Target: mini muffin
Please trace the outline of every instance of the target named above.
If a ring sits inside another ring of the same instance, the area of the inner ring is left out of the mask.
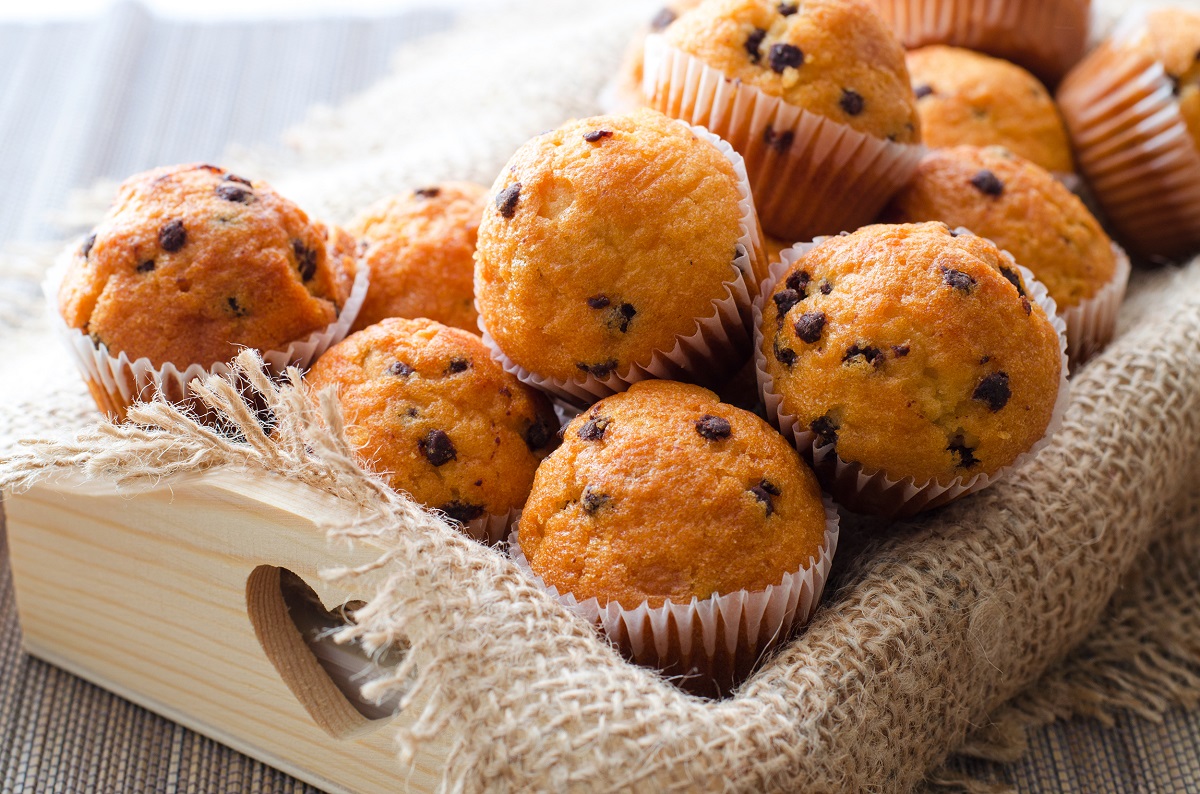
[[[371,286],[352,330],[359,330],[388,317],[427,318],[455,327],[477,332],[477,314],[474,307],[473,284],[474,254],[479,225],[488,189],[472,183],[445,183],[386,198],[367,208],[347,227],[359,241],[363,259],[371,269]]]
[[[554,446],[559,423],[546,397],[518,382],[493,361],[477,335],[428,320],[391,318],[347,337],[318,360],[306,378],[314,393],[335,385],[347,427],[347,435],[366,465],[386,477],[391,487],[467,526],[474,536],[495,541],[501,538],[510,513],[524,504],[538,464]],[[486,527],[487,516],[500,518]]]
[[[1153,259],[1182,259],[1200,247],[1200,91],[1200,13],[1168,8],[1129,15],[1118,25],[1111,38],[1099,45],[1065,78],[1057,96],[1083,172],[1119,240],[1143,257]]]
[[[981,148],[965,146],[930,151],[913,180],[892,202],[884,217],[893,222],[943,221],[952,228],[965,227],[1007,251],[1043,283],[1062,313],[1093,301],[1110,286],[1119,292],[1115,299],[1118,305],[1128,273],[1127,266],[1118,267],[1118,256],[1123,257],[1082,202],[1047,171],[998,147]],[[1072,360],[1081,360],[1110,340],[1117,315],[1113,310],[1102,328],[1087,328],[1067,317]]]
[[[791,4],[764,0],[708,0],[672,23],[661,36],[647,39],[646,66],[649,105],[674,117],[707,127],[729,141],[746,159],[752,187],[767,233],[796,240],[853,227],[869,220],[912,171],[920,139],[917,112],[901,46],[865,0],[807,0]]]
[[[836,458],[868,476],[878,473],[921,489],[928,484],[943,490],[978,477],[984,484],[1046,436],[1064,383],[1060,335],[1013,262],[992,243],[974,235],[954,233],[942,223],[876,225],[820,242],[787,266],[761,306],[760,384],[769,411],[806,454],[836,452]],[[817,470],[848,508],[869,512],[908,513],[929,505],[927,494],[912,501],[895,501],[893,493],[880,503],[854,489],[860,476],[836,477],[832,461]]]
[[[736,348],[748,343],[742,317],[749,315],[749,293],[765,270],[748,190],[735,168],[736,153],[651,110],[640,110],[630,114],[572,121],[529,142],[513,156],[493,187],[491,201],[481,223],[474,284],[482,327],[493,344],[532,383],[583,403],[617,390],[649,374],[661,378],[665,367],[689,378],[713,380],[739,362]],[[683,349],[679,339],[706,336],[702,350]],[[661,365],[662,357],[674,350],[684,355]]]
[[[1070,146],[1064,126],[1052,98],[1036,77],[1015,64],[961,48],[935,45],[908,52],[907,63],[916,96],[923,140],[930,147],[999,145],[1049,171],[1068,173],[1074,170]]]
[[[337,233],[331,243],[329,230],[261,182],[251,182],[213,165],[187,165],[157,169],[133,176],[121,185],[113,207],[85,240],[70,263],[59,292],[59,310],[67,325],[91,336],[96,343],[134,359],[146,357],[157,367],[169,362],[180,368],[195,363],[206,366],[231,360],[241,346],[273,351],[332,323],[347,299],[355,262]]]
[[[520,521],[518,542],[528,566],[548,585],[580,602],[595,598],[599,609],[609,606],[628,611],[644,605],[652,609],[703,602],[717,596],[781,586],[790,574],[810,569],[828,548],[826,512],[815,476],[785,440],[759,417],[719,401],[715,394],[699,387],[666,381],[635,383],[627,392],[604,399],[567,425],[562,446],[542,463]],[[770,639],[786,635],[793,621],[765,627],[759,634]],[[740,654],[753,663],[765,646],[755,638]],[[745,623],[754,625],[760,614],[746,615]],[[658,658],[655,663],[665,666],[678,659]],[[800,610],[794,619],[802,623],[808,616]]]
[[[646,35],[661,33],[684,12],[699,5],[702,0],[672,0],[663,5],[646,24],[637,30],[625,53],[617,74],[604,90],[600,99],[604,110],[612,113],[627,112],[645,104],[643,90],[644,40]]]
[[[1032,72],[1049,85],[1055,85],[1066,71],[1082,57],[1087,42],[1090,0],[870,0],[873,5],[906,47],[913,49],[932,44],[946,44],[987,53],[1018,64]]]

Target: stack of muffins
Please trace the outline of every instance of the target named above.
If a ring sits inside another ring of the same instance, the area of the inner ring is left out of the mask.
[[[1130,269],[1129,259],[1074,192],[1076,163],[1119,236],[1143,259],[1185,255],[1200,245],[1200,148],[1200,18],[1175,11],[1132,17],[1080,64],[1088,14],[1085,0],[1013,3],[999,16],[983,0],[925,0],[920,4],[859,0],[695,0],[673,3],[657,15],[616,85],[622,102],[649,107],[564,123],[521,146],[489,189],[466,183],[426,185],[373,204],[343,230],[316,221],[265,185],[205,164],[161,169],[127,180],[108,216],[67,255],[53,282],[63,332],[100,407],[118,419],[132,402],[158,396],[186,404],[188,380],[203,372],[223,372],[238,347],[258,348],[274,371],[299,365],[316,395],[333,389],[363,464],[479,541],[507,546],[517,565],[606,634],[633,660],[658,668],[694,693],[726,695],[815,611],[838,543],[838,509],[896,517],[936,508],[993,483],[1036,453],[1055,432],[1067,401],[1069,366],[1080,366],[1110,340]],[[1045,86],[1060,81],[1058,106]]]

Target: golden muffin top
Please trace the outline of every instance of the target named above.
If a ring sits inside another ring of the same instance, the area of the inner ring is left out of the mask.
[[[115,355],[123,352],[133,359],[147,357],[156,367],[171,362],[181,369],[191,364],[210,365],[231,360],[242,346],[268,351],[282,349],[333,322],[349,294],[356,267],[354,243],[342,232],[311,221],[303,211],[260,181],[252,182],[212,165],[184,165],[157,169],[132,176],[121,185],[114,204],[72,258],[59,292],[59,309],[68,326],[82,330]]]
[[[1015,64],[962,48],[934,45],[911,51],[907,54],[907,64],[917,101],[923,140],[930,147],[1000,145],[1050,171],[1071,172],[1074,168],[1069,140],[1056,106],[1046,89],[1035,76]]]
[[[464,523],[487,514],[500,515],[525,503],[539,461],[554,447],[559,423],[546,397],[516,380],[493,361],[479,336],[426,319],[390,318],[351,335],[321,356],[306,377],[314,391],[336,385],[350,440],[357,446],[360,458],[375,471],[386,476],[392,488],[409,493],[415,500]]]
[[[709,0],[681,16],[663,33],[668,44],[703,61],[729,78],[756,87],[770,95],[872,136],[911,144],[921,139],[915,103],[901,45],[870,4],[864,0],[808,0],[782,3],[774,0]]]
[[[678,604],[743,589],[761,590],[809,564],[824,544],[825,516],[817,479],[784,438],[754,414],[720,402],[714,392],[666,380],[635,383],[628,391],[602,400],[566,426],[563,443],[540,467],[519,525],[519,543],[532,569],[547,583],[582,600],[594,597],[602,604],[615,600],[628,609],[645,601],[659,607],[667,598]]]
[[[1030,269],[1062,309],[1073,306],[1090,298],[1113,279],[1117,264],[1110,239],[1079,198],[1045,170],[1002,149],[964,146],[931,151],[923,160],[913,180],[892,201],[884,216],[894,222],[943,221],[952,228],[965,227],[1011,253],[1018,263]]]
[[[727,156],[685,126],[653,111],[639,110],[627,115],[603,116],[570,122],[530,141],[519,149],[496,181],[481,224],[476,255],[475,290],[482,319],[497,344],[511,360],[534,373],[566,381],[625,371],[632,363],[647,364],[655,350],[672,350],[676,336],[694,333],[696,318],[712,316],[714,301],[726,298],[726,283],[735,280],[742,212],[738,180]]]
[[[478,331],[473,289],[474,251],[488,189],[473,183],[452,182],[424,187],[380,200],[361,212],[347,228],[359,241],[363,259],[371,270],[370,288],[352,330],[360,330],[387,317],[426,318],[474,332]]]
[[[764,364],[786,411],[845,459],[898,479],[948,484],[957,478],[997,472],[1030,448],[1046,433],[1059,391],[1062,362],[1059,336],[1041,308],[1029,300],[1021,276],[993,243],[972,235],[957,235],[942,223],[867,226],[849,235],[827,238],[795,262],[775,287],[762,312]]]

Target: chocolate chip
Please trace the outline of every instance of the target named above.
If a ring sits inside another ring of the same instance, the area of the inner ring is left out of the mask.
[[[810,430],[817,436],[821,446],[825,446],[836,443],[838,439],[838,433],[839,427],[838,423],[827,414],[817,418],[810,423]]]
[[[467,358],[456,357],[452,358],[446,370],[447,374],[458,374],[465,371],[471,367],[471,361]]]
[[[1017,289],[1019,296],[1025,297],[1026,293],[1019,275],[1017,272],[1009,268],[1001,266],[1000,269],[1001,274]]]
[[[840,107],[848,116],[857,116],[863,112],[865,104],[863,97],[854,90],[844,88],[839,103]]]
[[[96,234],[93,232],[86,237],[81,246],[81,255],[86,259],[89,255],[96,241]]]
[[[245,317],[248,313],[246,309],[240,305],[236,297],[227,297],[227,306],[234,315],[236,317]]]
[[[794,141],[795,134],[794,131],[788,130],[777,132],[769,125],[765,128],[763,139],[765,144],[770,148],[780,152],[785,152],[790,149]]]
[[[146,273],[154,271],[156,267],[156,264],[154,260],[147,260],[140,263],[136,266],[136,272],[141,273]]]
[[[1021,296],[1020,300],[1023,308],[1027,316],[1031,314],[1032,308],[1030,303],[1027,297]]]
[[[981,169],[971,178],[970,183],[979,191],[985,195],[996,197],[1000,196],[1003,192],[1004,186],[1000,179],[991,171],[987,169]]]
[[[922,84],[914,87],[914,92],[915,98],[919,100],[923,98],[934,94],[935,92],[932,86],[928,84]]]
[[[611,423],[611,419],[607,417],[598,415],[593,415],[578,431],[579,438],[586,441],[598,441],[602,439]]]
[[[824,278],[819,285],[819,292],[823,295],[828,295],[832,293],[833,287],[830,281]]]
[[[590,374],[598,378],[605,378],[618,366],[618,362],[614,358],[606,361],[594,364],[577,363],[577,367],[581,370]]]
[[[974,456],[975,448],[967,445],[961,433],[954,436],[948,445],[947,450],[958,457],[957,467],[970,469],[981,462]]]
[[[760,48],[763,41],[767,33],[766,29],[756,28],[748,36],[744,44],[744,47],[749,56],[752,63],[759,63],[761,59]]]
[[[522,183],[518,182],[499,192],[495,198],[495,205],[501,216],[507,219],[514,217],[517,205],[520,196],[521,184]]]
[[[768,57],[770,68],[777,73],[781,73],[787,68],[797,68],[802,65],[804,58],[802,50],[794,45],[783,43],[776,43],[771,46]]]
[[[614,132],[602,129],[587,132],[583,136],[584,140],[589,143],[595,143],[605,138],[612,137]]]
[[[777,7],[778,13],[785,17],[795,14],[798,10],[798,4],[782,2]]]
[[[253,194],[243,188],[233,184],[219,184],[215,190],[217,196],[224,200],[237,203],[247,203]]]
[[[252,186],[251,181],[237,175],[230,173],[226,173],[223,177],[223,181],[234,182],[247,186]]]
[[[594,296],[587,298],[586,302],[589,307],[596,310],[605,308],[610,305],[610,299],[602,293]]]
[[[761,481],[759,485],[764,491],[771,495],[776,496],[781,495],[781,491],[779,487],[770,481],[764,478]]]
[[[447,433],[438,429],[428,431],[424,438],[418,441],[419,449],[433,466],[439,467],[457,458],[456,448]]]
[[[420,415],[419,409],[414,406],[410,406],[405,410],[404,415],[409,418],[416,418]]]
[[[709,440],[721,440],[727,438],[731,435],[731,424],[724,418],[708,414],[704,414],[700,419],[695,422],[695,426],[696,430],[700,435]]]
[[[779,322],[793,308],[804,299],[804,296],[796,290],[788,288],[778,292],[772,297],[777,308]]]
[[[612,501],[610,496],[596,491],[590,485],[585,487],[581,499],[581,505],[584,511],[589,514],[594,514],[603,508],[609,505]]]
[[[747,490],[764,506],[767,518],[774,513],[772,494],[764,485],[765,481],[762,483],[751,487]]]
[[[532,453],[543,449],[549,446],[554,437],[554,433],[547,421],[540,417],[525,430],[524,439],[527,446]]]
[[[976,387],[973,393],[972,398],[986,403],[992,412],[996,412],[1004,408],[1011,396],[1011,392],[1008,375],[1003,372],[995,372],[984,377]]]
[[[785,282],[786,287],[800,293],[802,299],[807,297],[807,288],[811,280],[811,276],[807,271],[801,270],[797,270],[789,275]]]
[[[623,303],[616,309],[613,323],[621,333],[626,333],[633,318],[637,313],[635,308],[630,303]]]
[[[827,319],[823,312],[806,312],[797,319],[794,325],[797,336],[803,341],[810,344],[817,342],[821,336]]]
[[[406,378],[412,375],[415,371],[413,367],[403,362],[396,361],[389,365],[386,371],[389,375]]]
[[[438,508],[449,518],[463,524],[476,519],[482,516],[485,509],[481,506],[468,503],[457,500],[453,500]]]
[[[432,187],[425,187],[414,190],[414,196],[424,199],[430,199],[438,197],[441,191],[439,187],[434,186]]]
[[[880,349],[867,345],[861,345],[857,343],[850,347],[844,355],[843,359],[843,363],[853,363],[855,359],[859,358],[877,368],[884,362],[884,355]]]
[[[315,275],[317,264],[317,254],[315,250],[309,249],[300,239],[293,239],[292,244],[293,252],[296,258],[298,270],[302,280],[307,281],[311,279]]]
[[[658,11],[656,15],[650,20],[650,28],[652,32],[660,32],[670,25],[677,18],[677,14],[670,8],[664,7]]]
[[[777,361],[789,367],[793,365],[797,359],[797,355],[793,349],[781,345],[779,338],[776,338],[773,347],[773,353]]]
[[[161,246],[166,252],[176,252],[182,248],[186,242],[187,234],[181,220],[172,220],[160,229],[158,235],[158,239]]]
[[[892,348],[895,357],[900,358],[907,356],[910,352],[910,346],[906,343],[901,345],[893,345]]]
[[[958,290],[969,293],[976,284],[976,280],[968,274],[945,266],[939,266],[942,274],[943,280],[946,285]]]

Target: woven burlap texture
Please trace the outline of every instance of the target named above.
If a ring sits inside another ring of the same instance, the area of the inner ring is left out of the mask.
[[[843,551],[836,585],[809,630],[772,660],[731,700],[713,704],[691,699],[650,673],[624,663],[584,625],[537,592],[501,556],[468,542],[352,466],[336,432],[293,391],[274,398],[286,431],[242,446],[200,429],[162,405],[138,412],[139,428],[97,425],[70,370],[30,382],[28,402],[5,411],[0,481],[13,488],[56,467],[150,484],[176,472],[221,465],[261,467],[296,475],[366,508],[360,525],[332,528],[337,535],[369,540],[388,550],[380,565],[396,574],[363,614],[359,630],[373,643],[403,638],[413,645],[406,666],[375,688],[401,690],[422,708],[420,720],[399,738],[406,753],[445,731],[456,738],[445,774],[448,787],[558,788],[585,780],[593,788],[806,788],[816,791],[903,791],[915,785],[955,747],[991,758],[1010,758],[1020,751],[1023,725],[1075,713],[1104,717],[1114,707],[1130,707],[1152,718],[1170,705],[1195,704],[1200,687],[1200,522],[1193,487],[1200,472],[1195,452],[1200,445],[1200,271],[1195,266],[1136,278],[1117,342],[1078,375],[1065,429],[1033,465],[980,496],[886,533],[865,526]],[[593,8],[529,1],[511,18],[490,18],[405,54],[392,78],[342,108],[319,112],[296,135],[291,153],[243,153],[239,168],[269,178],[315,213],[340,221],[377,196],[430,180],[468,177],[488,182],[522,140],[571,116],[586,115],[645,5],[618,1]],[[12,343],[34,357],[54,342],[20,305]],[[48,443],[12,445],[14,437],[54,437],[63,426],[79,430]],[[539,18],[533,33],[520,20]]]

